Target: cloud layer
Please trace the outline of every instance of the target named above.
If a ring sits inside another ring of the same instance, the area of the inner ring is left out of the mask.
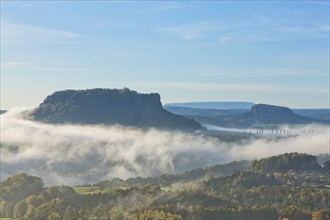
[[[2,43],[17,43],[50,42],[62,42],[71,41],[83,37],[83,36],[78,34],[71,31],[51,29],[49,28],[39,27],[27,25],[18,24],[6,22],[2,22],[1,25],[2,25],[1,38],[4,39]]]
[[[114,177],[127,178],[135,176],[147,176],[158,175],[162,173],[175,173],[194,168],[241,159],[253,159],[288,152],[298,152],[316,154],[329,152],[329,127],[309,127],[305,129],[314,129],[314,133],[276,140],[259,139],[241,144],[230,144],[215,138],[206,137],[201,134],[192,134],[180,132],[159,131],[154,129],[146,130],[116,126],[109,126],[50,125],[22,119],[18,115],[23,109],[12,109],[8,113],[1,115],[1,180],[20,172],[25,172],[32,175],[37,175],[43,178],[47,184],[79,184],[96,182]]]

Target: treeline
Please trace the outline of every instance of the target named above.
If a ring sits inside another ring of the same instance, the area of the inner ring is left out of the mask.
[[[93,185],[89,184],[83,186],[92,186],[108,188],[115,187],[143,186],[148,185],[155,185],[163,187],[176,183],[188,182],[200,180],[207,179],[211,177],[217,177],[222,176],[229,175],[237,171],[248,170],[252,166],[250,161],[243,160],[241,161],[236,161],[225,164],[215,165],[204,168],[199,168],[184,172],[181,174],[164,174],[159,176],[151,177],[144,178],[140,177],[129,178],[125,180],[118,178],[114,178],[110,180],[102,181]]]
[[[26,219],[151,219],[267,219],[312,220],[329,219],[329,202],[330,194],[328,186],[330,179],[329,171],[324,169],[312,170],[306,169],[297,174],[290,172],[270,172],[266,174],[255,168],[253,170],[237,171],[228,175],[218,177],[211,175],[201,181],[188,181],[171,185],[170,190],[162,188],[159,182],[147,184],[139,184],[123,187],[106,185],[108,190],[92,194],[79,194],[70,186],[60,186],[44,187],[42,179],[24,174],[18,174],[1,182],[1,192],[0,217]],[[285,158],[307,158],[306,163],[310,163],[309,155],[284,154],[273,158],[268,158],[271,162],[275,158],[280,161]],[[195,176],[205,175],[203,170],[200,175],[198,169],[193,172]],[[253,164],[265,163],[262,159]],[[210,167],[205,169],[209,171],[216,168]],[[304,161],[300,166],[305,167]],[[117,179],[119,186],[122,182]],[[186,172],[187,178],[191,178]]]

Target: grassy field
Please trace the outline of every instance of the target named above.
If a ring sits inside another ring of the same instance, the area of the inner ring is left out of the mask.
[[[172,192],[173,191],[172,187],[161,187],[161,190],[165,192]]]
[[[84,187],[86,186],[81,187],[76,186],[72,188],[78,193],[81,194],[93,194],[105,191],[99,187]]]
[[[131,187],[122,187],[104,188],[98,187],[80,186],[74,186],[73,188],[75,191],[76,192],[80,194],[90,194],[103,193],[109,193],[116,190],[126,190]]]

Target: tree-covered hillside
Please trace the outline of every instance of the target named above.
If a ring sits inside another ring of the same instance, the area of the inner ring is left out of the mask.
[[[255,161],[253,166],[269,163],[267,161],[276,161],[271,163],[275,166],[277,162],[281,164],[289,158],[296,169],[301,171],[300,173],[286,172],[276,169],[264,175],[256,166],[249,170],[234,171],[230,169],[227,173],[219,177],[210,174],[198,181],[190,175],[200,177],[202,172],[214,170],[225,172],[226,168],[239,167],[237,162],[223,166],[219,165],[189,172],[180,176],[180,182],[175,182],[164,187],[161,182],[154,181],[162,178],[144,178],[144,183],[126,180],[114,179],[110,182],[105,182],[91,186],[78,187],[60,186],[43,187],[42,179],[24,174],[18,174],[2,182],[1,189],[0,217],[7,218],[32,219],[176,219],[253,219],[325,220],[329,218],[329,200],[330,196],[329,185],[329,170],[321,167],[317,169],[307,169],[308,165],[315,159],[312,155],[300,154],[286,154]]]
[[[322,168],[317,161],[316,157],[312,155],[303,154],[299,153],[291,153],[289,154],[287,153],[285,154],[262,159],[257,161],[254,161],[252,165],[252,169],[255,171],[265,173],[274,172],[278,172],[285,173],[292,169],[296,171],[296,172],[311,171],[320,171]]]

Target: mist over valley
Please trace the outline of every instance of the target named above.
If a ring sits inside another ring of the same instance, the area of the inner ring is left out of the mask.
[[[11,109],[1,116],[1,176],[2,180],[17,173],[22,172],[43,177],[47,185],[60,184],[66,184],[71,185],[97,182],[117,177],[124,179],[139,176],[143,177],[154,176],[166,173],[178,174],[192,169],[231,162],[237,160],[252,160],[283,153],[298,152],[316,155],[328,153],[329,126],[322,124],[305,124],[291,128],[287,125],[278,125],[276,132],[290,130],[290,134],[278,134],[273,130],[273,135],[267,135],[272,130],[264,130],[261,135],[261,130],[250,128],[245,129],[240,127],[222,129],[218,127],[209,125],[194,131],[175,129],[151,127],[144,126],[154,122],[149,121],[145,124],[132,124],[128,126],[117,121],[109,124],[105,123],[99,124],[93,122],[93,114],[79,116],[80,112],[88,112],[84,110],[96,106],[83,101],[83,105],[75,104],[75,113],[66,114],[77,99],[83,100],[87,95],[79,96],[71,91],[71,96],[65,99],[61,98],[56,101],[48,102],[47,108],[52,110],[44,114],[44,119],[56,116],[61,123],[50,124],[33,120],[30,116],[36,114],[53,95],[48,97],[39,107],[30,109],[18,108]],[[100,109],[101,114],[97,114],[98,120],[108,117],[105,109]],[[140,107],[132,105],[130,112],[138,112]],[[66,104],[55,105],[61,100],[72,100]],[[115,101],[107,101],[110,109],[119,100]],[[150,111],[146,111],[138,117],[147,118]],[[135,113],[131,113],[131,116],[124,117],[126,121],[135,121],[131,119]],[[83,123],[83,117],[93,123]],[[116,113],[108,113],[114,117],[123,111]],[[157,126],[162,127],[162,121],[158,120]],[[164,121],[164,123],[175,125],[175,123]],[[103,95],[99,101],[92,101],[102,103]],[[126,101],[122,105],[128,104],[132,101]],[[91,94],[96,90],[89,90]],[[71,122],[76,119],[76,123]]]

